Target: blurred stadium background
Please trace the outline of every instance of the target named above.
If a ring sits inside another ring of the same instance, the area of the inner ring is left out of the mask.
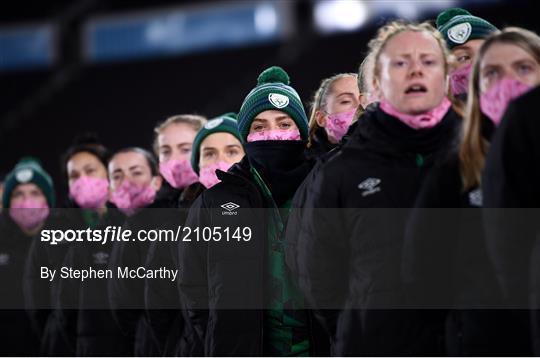
[[[459,5],[499,26],[523,26],[539,33],[540,25],[533,1],[475,0],[255,0],[222,1],[200,0],[171,1],[119,0],[58,0],[31,3],[10,1],[9,10],[0,12],[0,174],[9,171],[20,157],[30,155],[37,157],[52,174],[59,192],[65,192],[58,158],[79,132],[92,131],[112,149],[136,145],[150,148],[153,125],[172,114],[196,112],[210,117],[226,112],[238,110],[243,98],[255,84],[258,73],[269,65],[281,65],[288,71],[307,108],[309,100],[322,78],[341,72],[355,72],[365,53],[367,43],[379,26],[391,19],[434,20],[438,11]]]

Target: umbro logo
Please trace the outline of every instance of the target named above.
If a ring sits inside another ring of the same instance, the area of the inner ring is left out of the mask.
[[[221,205],[221,208],[225,209],[225,211],[222,211],[222,215],[237,215],[236,209],[240,208],[241,207],[237,204],[232,202],[228,202],[226,203]]]
[[[358,185],[359,189],[363,190],[362,195],[364,197],[378,192],[382,189],[379,185],[381,182],[381,180],[377,178],[367,178]]]

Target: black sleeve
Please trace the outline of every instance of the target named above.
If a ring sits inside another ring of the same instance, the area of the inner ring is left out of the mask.
[[[483,177],[484,209],[484,221],[488,251],[505,298],[510,305],[517,307],[527,307],[528,301],[530,256],[538,228],[538,210],[532,210],[540,204],[540,174],[540,141],[536,140],[540,129],[537,110],[538,89],[510,104],[498,130],[495,134],[486,161],[486,167]]]
[[[63,340],[68,344],[71,351],[75,352],[77,335],[77,323],[80,288],[80,281],[73,279],[60,279],[59,281],[54,304],[58,322],[59,334],[63,335]],[[82,249],[76,244],[70,246],[64,259],[63,266],[79,269],[85,265],[80,261],[81,256],[80,253]]]
[[[107,291],[112,315],[120,330],[124,336],[128,337],[130,342],[134,342],[137,327],[144,314],[144,281],[139,279],[121,279],[117,278],[107,281]],[[145,246],[148,242],[125,242],[117,241],[113,243],[109,267],[113,272],[117,272],[117,267],[127,267],[134,268],[145,265]],[[123,229],[130,229],[135,233],[136,229],[128,219]]]
[[[460,184],[457,166],[450,168],[446,166],[440,166],[433,169],[424,182],[418,196],[406,226],[403,248],[402,265],[402,275],[410,305],[411,304],[425,307],[449,307],[452,303],[453,292],[452,263],[455,256],[455,251],[458,232],[457,228],[459,207]]]
[[[208,318],[208,303],[207,262],[207,244],[196,242],[180,242],[178,248],[178,259],[180,268],[178,282],[180,297],[185,309],[183,312],[188,323],[192,329],[196,332],[199,342],[204,342]],[[193,204],[189,212],[185,226],[193,228],[211,226],[209,213],[204,203],[205,194],[203,192],[196,200]]]
[[[34,240],[30,247],[25,265],[23,284],[23,292],[25,303],[25,307],[31,320],[32,326],[38,336],[42,337],[48,317],[51,311],[50,307],[50,284],[45,280],[39,278],[40,266],[48,266],[47,253],[46,246],[38,240]]]
[[[308,188],[298,234],[297,252],[298,274],[299,285],[304,294],[311,308],[315,309],[316,316],[330,335],[334,336],[336,331],[338,315],[345,302],[348,292],[349,273],[348,268],[348,237],[344,223],[345,212],[341,207],[338,196],[338,190],[328,190],[330,183],[323,168]]]
[[[298,268],[298,242],[300,235],[301,227],[301,223],[303,215],[303,208],[305,207],[307,198],[308,191],[312,185],[318,171],[318,166],[315,166],[297,190],[293,198],[289,215],[287,221],[287,225],[285,231],[285,252],[287,265],[292,278],[297,284],[299,275]]]
[[[169,281],[152,279],[145,279],[145,313],[149,327],[157,341],[160,354],[163,354],[172,329],[174,324],[177,329],[180,322],[175,322],[179,317],[179,296],[177,288]],[[171,246],[178,243],[155,242],[150,245],[145,266],[149,269],[157,269],[164,266],[168,268],[178,268],[174,263],[178,260],[173,260]],[[178,341],[181,338],[177,337]]]

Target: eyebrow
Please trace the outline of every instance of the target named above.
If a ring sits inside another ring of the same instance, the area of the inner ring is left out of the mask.
[[[259,122],[267,122],[267,120],[265,119],[260,118],[256,118],[252,121],[254,122],[258,121]]]
[[[291,119],[292,121],[292,118],[291,117],[287,115],[282,115],[284,116],[280,116],[276,118],[276,121],[281,121],[287,119]]]
[[[113,170],[112,174],[118,173],[118,172],[122,173],[122,169],[118,168],[114,170]]]
[[[350,92],[345,92],[340,94],[336,97],[347,96],[354,96],[354,94]]]
[[[471,50],[471,47],[469,45],[463,44],[465,45],[461,45],[454,48],[453,50]]]
[[[215,147],[209,147],[211,146],[202,148],[203,151],[217,150],[217,148]],[[236,147],[240,148],[241,146],[237,144],[228,144],[230,145],[226,145],[225,148]]]
[[[488,63],[486,64],[485,64],[480,67],[481,71],[483,71],[487,69],[498,68],[502,67],[501,66],[500,64],[492,64]]]
[[[512,65],[521,64],[525,63],[538,64],[535,60],[527,58],[522,58],[524,59],[519,59],[515,61],[512,62]]]
[[[128,168],[129,172],[130,171],[138,169],[142,169],[142,166],[137,164],[135,165],[134,165]]]
[[[420,54],[420,57],[433,56],[437,54],[434,52],[425,52]],[[405,53],[397,54],[397,56],[399,56],[407,58],[411,58],[412,56],[411,54]]]

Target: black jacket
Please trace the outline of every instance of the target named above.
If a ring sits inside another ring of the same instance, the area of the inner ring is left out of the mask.
[[[116,326],[108,304],[107,285],[107,279],[94,279],[83,281],[66,279],[60,281],[58,302],[59,312],[65,337],[68,337],[77,356],[122,356],[131,354],[132,348],[126,338]],[[105,245],[98,243],[77,243],[69,247],[64,260],[64,266],[76,269],[85,269],[91,267],[97,270],[107,269],[112,249],[112,242],[108,241]],[[93,228],[102,230],[109,226],[117,226],[122,224],[125,218],[117,209],[110,208],[104,216],[100,217]]]
[[[23,302],[23,275],[26,258],[32,241],[39,240],[39,237],[27,236],[19,228],[7,215],[9,209],[5,209],[5,216],[0,215],[0,278],[3,293],[0,298],[0,333],[2,337],[0,348],[0,356],[30,356],[39,354],[39,342],[37,332],[32,329],[32,322],[24,309]]]
[[[148,317],[145,313],[145,302],[144,297],[145,281],[141,279],[114,279],[108,281],[108,297],[114,320],[122,333],[130,343],[133,350],[132,354],[146,356],[154,356],[159,354],[159,344],[148,321]],[[131,230],[134,235],[143,230],[165,229],[172,225],[170,219],[175,220],[171,213],[177,206],[177,200],[172,200],[168,197],[159,195],[150,206],[140,209],[131,216],[126,218],[123,228]],[[109,268],[116,272],[118,267],[125,267],[136,268],[145,266],[149,249],[151,245],[151,241],[138,241],[125,243],[116,241],[113,245],[109,264]],[[173,208],[169,206],[174,204]]]
[[[523,311],[520,325],[514,325],[514,331],[521,331],[521,336],[526,337],[532,325],[533,330],[532,337],[535,356],[540,354],[540,321],[537,310],[540,305],[540,278],[538,267],[540,249],[538,217],[540,204],[540,188],[537,183],[540,178],[540,152],[538,137],[540,132],[539,113],[540,88],[537,87],[510,103],[494,137],[487,157],[482,186],[486,208],[484,214],[488,251],[495,268],[496,275],[502,288],[505,305],[512,308],[526,309],[531,305],[534,310],[530,312],[532,323]]]
[[[285,234],[286,254],[286,258],[287,264],[293,278],[297,279],[299,274],[298,271],[298,240],[303,212],[302,208],[306,208],[307,202],[308,194],[313,184],[325,163],[333,157],[349,139],[356,128],[358,122],[354,122],[349,128],[348,132],[343,138],[341,142],[331,148],[327,147],[328,151],[318,151],[317,154],[312,156],[316,159],[312,169],[305,179],[298,188],[292,200],[290,213],[287,221],[287,225]]]
[[[300,285],[313,307],[320,310],[325,327],[335,338],[334,354],[343,355],[397,355],[419,353],[425,332],[416,330],[414,312],[391,309],[403,307],[405,300],[400,274],[404,227],[411,207],[426,175],[434,164],[445,157],[455,137],[460,119],[452,109],[435,128],[416,131],[371,105],[358,121],[358,125],[348,141],[320,170],[307,195],[298,241],[298,268]],[[338,318],[336,311],[345,308]]]
[[[328,139],[325,129],[319,126],[315,131],[314,135],[311,138],[311,143],[309,147],[306,151],[306,155],[308,159],[317,159],[323,156],[327,153],[335,148],[338,144],[332,144]]]
[[[181,310],[181,302],[177,287],[162,280],[149,279],[145,281],[144,295],[147,321],[150,329],[149,336],[158,343],[158,355],[175,356],[187,356],[202,355],[202,343],[197,341],[197,337],[184,320]],[[186,188],[177,199],[178,209],[164,211],[162,227],[169,226],[173,228],[184,225],[189,207],[205,188],[202,184],[197,182]],[[178,259],[177,242],[170,243],[155,242],[150,244],[145,265],[148,268],[156,269],[163,266],[182,269]]]
[[[194,235],[191,242],[185,242],[179,249],[180,260],[184,269],[180,271],[179,286],[188,317],[205,346],[204,355],[251,356],[264,355],[266,351],[264,345],[264,310],[267,298],[265,294],[266,287],[265,272],[267,265],[268,223],[267,210],[272,210],[255,183],[251,173],[247,156],[240,163],[236,164],[226,173],[218,171],[217,175],[221,182],[203,193],[193,204],[185,225],[194,228],[212,227],[230,228],[231,232],[237,228],[250,228],[250,240],[244,241],[247,236],[229,241],[195,242]],[[312,343],[314,333],[308,317],[308,329]],[[321,354],[312,350],[311,354],[316,355]]]
[[[59,303],[60,291],[59,278],[52,282],[40,278],[40,267],[46,267],[59,271],[63,265],[64,260],[71,243],[64,241],[56,245],[51,245],[47,242],[42,242],[38,240],[33,240],[25,266],[24,281],[24,292],[25,304],[32,320],[34,329],[38,332],[40,339],[40,355],[55,356],[75,355],[75,348],[73,343],[76,332],[66,330],[63,318],[64,313],[60,311]],[[46,225],[47,228],[64,230],[85,228],[85,224],[79,212],[72,209],[68,210],[52,210]]]
[[[501,302],[501,295],[492,265],[487,255],[481,209],[482,203],[481,189],[477,188],[463,190],[457,153],[453,153],[443,164],[433,169],[423,186],[407,226],[403,254],[403,268],[402,272],[411,304],[425,308],[423,314],[424,324],[431,327],[433,338],[445,343],[441,348],[441,354],[468,356],[510,354],[508,355],[523,354],[523,350],[516,350],[511,348],[512,332],[510,318],[505,310],[500,310]]]

